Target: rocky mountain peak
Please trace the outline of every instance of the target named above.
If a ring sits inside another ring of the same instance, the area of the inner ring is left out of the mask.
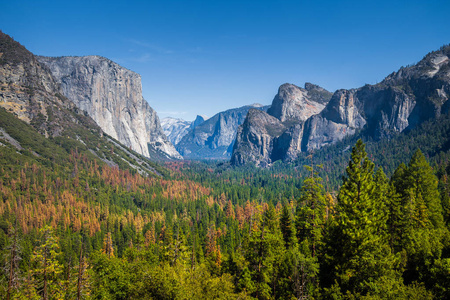
[[[280,136],[286,128],[279,119],[276,118],[263,111],[253,108],[248,111],[247,116],[243,124],[238,129],[235,143],[231,160],[232,164],[240,165],[249,162],[254,162],[258,165],[265,166],[272,162],[271,155],[276,137]]]
[[[382,82],[374,85],[366,85],[358,89],[338,90],[330,97],[330,93],[315,85],[306,82],[304,89],[288,84],[282,85],[274,99],[273,104],[268,113],[282,121],[287,128],[282,135],[272,136],[273,142],[268,162],[278,159],[291,160],[301,151],[308,151],[332,144],[358,132],[370,136],[375,139],[388,138],[396,133],[411,129],[430,118],[434,118],[450,110],[450,101],[448,101],[450,93],[450,46],[445,46],[437,51],[429,53],[417,64],[402,68],[386,77]],[[320,95],[325,101],[325,108],[319,113],[307,116],[298,113],[308,111],[309,104],[320,102],[320,98],[313,98],[313,94]],[[246,154],[246,161],[260,162],[257,152]],[[256,151],[255,147],[241,143],[245,149]],[[248,138],[238,136],[237,140],[252,141]],[[235,146],[235,153],[243,153],[240,149]],[[242,160],[232,160],[237,163]],[[253,124],[246,127],[257,126]],[[245,130],[240,131],[245,135]]]
[[[304,89],[308,91],[308,97],[313,101],[326,105],[330,100],[333,94],[333,93],[330,92],[323,88],[318,85],[307,82],[306,81],[304,88]]]
[[[447,45],[440,48],[439,50],[431,52],[424,56],[424,58],[416,64],[409,66],[400,68],[397,72],[393,72],[382,81],[381,84],[394,85],[402,85],[406,80],[417,79],[427,80],[425,79],[448,79],[450,76],[450,45]]]
[[[74,105],[62,95],[62,91],[50,72],[47,67],[39,63],[35,56],[19,43],[6,34],[0,31],[0,105],[23,121],[31,124],[43,134],[46,136],[59,136],[66,126],[72,125],[78,121],[67,110],[73,111]]]
[[[321,94],[322,93],[326,94],[326,91],[322,92],[317,88],[313,84],[308,84],[309,90],[301,88],[293,84],[285,83],[279,87],[278,92],[273,101],[271,106],[268,111],[268,113],[283,122],[304,121],[311,116],[319,113],[325,107],[323,103],[327,102]]]
[[[162,130],[159,119],[156,113],[143,98],[142,93],[141,79],[140,75],[121,66],[106,58],[99,56],[85,56],[81,57],[38,57],[39,62],[45,65],[50,69],[53,76],[61,86],[64,95],[79,108],[87,113],[106,133],[137,152],[150,158],[150,151],[164,154],[171,158],[181,158],[173,146],[167,139]]]
[[[243,123],[249,110],[253,108],[257,110],[267,110],[267,106],[257,105],[249,105],[220,112],[205,121],[189,131],[176,146],[177,150],[186,158],[191,159],[223,159],[230,158],[234,143],[238,126]]]
[[[364,118],[361,116],[360,112],[361,106],[355,94],[356,90],[344,90],[342,89],[335,92],[330,101],[326,107],[323,111],[321,115],[327,119],[336,123],[347,124],[352,127],[358,128],[365,124]]]
[[[169,117],[162,119],[161,125],[166,135],[172,143],[173,145],[177,145],[185,135],[189,133],[189,131],[193,129],[204,122],[206,117],[198,115],[194,121],[187,121],[179,118],[175,118]]]
[[[192,124],[192,128],[195,128],[196,127],[205,121],[206,117],[199,115],[198,114],[195,120],[194,120]]]
[[[243,125],[244,129],[258,129],[259,133],[269,134],[276,137],[283,133],[284,127],[282,123],[277,119],[265,112],[254,108],[251,108],[248,112],[247,117]],[[250,128],[254,124],[259,125],[256,127]]]
[[[8,35],[4,33],[0,30],[0,65],[8,64],[11,65],[15,65],[22,64],[28,62],[35,61],[34,55],[18,42]]]

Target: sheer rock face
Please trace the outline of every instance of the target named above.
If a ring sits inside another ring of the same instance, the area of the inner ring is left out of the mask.
[[[305,122],[300,151],[308,151],[320,148],[324,146],[335,142],[344,138],[345,136],[354,134],[357,129],[361,128],[366,124],[366,120],[362,116],[360,112],[360,104],[358,99],[355,94],[355,90],[337,90],[326,107],[321,113],[311,117]]]
[[[188,132],[196,127],[205,121],[205,117],[198,115],[194,121],[187,121],[182,119],[169,117],[165,118],[161,120],[161,125],[165,134],[173,145],[177,145],[181,140]]]
[[[301,150],[304,126],[304,122],[309,118],[319,113],[324,109],[325,105],[330,99],[332,94],[320,87],[307,82],[304,89],[292,84],[283,84],[279,89],[277,94],[274,98],[273,102],[267,113],[261,112],[249,111],[247,118],[242,126],[239,127],[231,160],[233,164],[239,165],[249,162],[253,162],[260,166],[266,166],[275,161],[281,159],[285,161],[289,161],[295,159]]]
[[[39,61],[50,69],[52,74],[60,84],[64,95],[69,99],[80,109],[86,112],[102,129],[106,133],[137,152],[150,158],[150,151],[164,152],[169,158],[181,158],[173,146],[167,139],[162,130],[157,114],[142,97],[142,91],[140,75],[120,66],[108,59],[97,56],[86,56],[84,57],[38,57]]]
[[[290,121],[303,122],[311,116],[316,114],[323,110],[325,104],[319,103],[317,98],[322,99],[318,95],[310,92],[315,90],[313,85],[309,84],[308,87],[310,91],[291,84],[283,84],[279,89],[277,94],[273,100],[271,107],[268,109],[268,113],[283,122]],[[317,86],[318,88],[323,89]]]
[[[236,143],[232,159],[233,164],[240,164],[251,161],[261,165],[268,164],[278,159],[288,161],[296,158],[299,153],[314,150],[341,140],[346,136],[354,134],[359,131],[376,139],[389,138],[392,134],[411,129],[426,120],[437,117],[442,113],[447,113],[450,108],[450,102],[448,98],[450,94],[450,46],[446,46],[437,51],[428,54],[418,64],[404,68],[391,74],[380,83],[375,85],[366,85],[358,89],[336,91],[328,102],[310,96],[312,88],[319,95],[325,95],[320,87],[307,83],[303,89],[287,84],[281,86],[268,113],[283,123],[286,128],[282,135],[272,136],[273,146],[267,148],[267,153],[265,161],[256,157],[260,154],[249,152],[243,160],[241,146],[250,151],[257,149],[251,145],[252,139],[246,138],[247,134],[245,128],[239,128],[237,141],[246,141],[246,143]],[[254,118],[245,121],[247,128],[257,127],[260,120]],[[312,100],[326,105],[322,111],[318,112],[320,106],[314,105],[315,109],[308,110]]]
[[[176,146],[177,150],[182,154],[184,158],[193,159],[226,159],[230,158],[236,136],[236,132],[239,125],[243,123],[249,110],[252,108],[259,110],[267,110],[267,106],[263,106],[259,104],[253,104],[255,105],[245,106],[218,113],[189,131]]]
[[[253,162],[261,166],[265,166],[273,162],[271,157],[273,150],[275,141],[286,129],[280,120],[262,111],[255,109],[250,109],[244,123],[238,128],[237,133],[236,140],[233,151],[233,155],[231,159],[232,164],[241,165],[249,162]]]

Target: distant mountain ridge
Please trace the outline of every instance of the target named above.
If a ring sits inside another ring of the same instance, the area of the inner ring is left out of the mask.
[[[161,119],[161,125],[164,132],[172,144],[174,145],[178,144],[185,135],[191,130],[205,121],[206,117],[198,115],[194,121],[187,121],[179,118],[175,118],[169,117]]]
[[[151,157],[150,153],[159,153],[170,158],[182,159],[164,134],[157,114],[143,98],[140,75],[125,68],[104,57],[96,56],[70,57],[42,57],[37,58],[40,63],[47,66],[56,80],[61,86],[63,94],[69,99],[80,109],[86,112],[106,133],[137,152],[147,157]]]
[[[332,94],[321,87],[307,82],[304,89],[293,84],[286,83],[280,86],[268,111],[250,110],[243,124],[238,128],[235,142],[231,158],[231,162],[236,165],[244,164],[250,162],[256,162],[258,165],[265,166],[278,159],[289,160],[295,159],[301,146],[300,142],[302,137],[303,124],[308,118],[321,112],[330,99]]]
[[[431,118],[435,118],[449,111],[450,104],[447,100],[450,93],[450,46],[444,46],[439,50],[428,54],[417,64],[400,70],[389,75],[381,82],[375,85],[366,85],[360,88],[347,90],[343,89],[336,91],[323,109],[318,113],[313,113],[306,119],[301,117],[301,106],[290,99],[292,94],[289,89],[283,88],[274,99],[271,109],[266,113],[275,119],[264,116],[254,116],[262,112],[250,112],[244,124],[239,128],[231,160],[234,165],[239,165],[251,162],[264,166],[280,159],[287,161],[293,160],[301,152],[305,152],[320,148],[337,142],[362,130],[368,135],[376,139],[388,138],[395,133],[412,129],[423,122]],[[296,93],[304,95],[304,90]],[[279,129],[282,124],[285,130]],[[267,130],[272,127],[276,130]]]
[[[235,139],[238,126],[243,123],[247,114],[251,108],[265,111],[269,108],[260,104],[254,104],[228,110],[218,113],[189,131],[176,145],[178,152],[186,159],[229,159],[231,155]]]

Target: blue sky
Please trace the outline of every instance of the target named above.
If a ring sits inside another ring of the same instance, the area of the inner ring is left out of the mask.
[[[199,1],[195,0],[187,1],[94,1],[8,1],[2,0],[0,7],[0,29],[13,37],[35,54],[48,56],[85,55],[102,55],[142,75],[144,97],[161,117],[171,116],[191,120],[198,114],[211,116],[220,111],[253,103],[270,104],[280,85],[287,82],[302,86],[307,81],[318,84],[331,91],[341,88],[352,88],[381,81],[385,76],[401,67],[418,62],[425,54],[450,42],[450,1],[392,1],[245,1]]]

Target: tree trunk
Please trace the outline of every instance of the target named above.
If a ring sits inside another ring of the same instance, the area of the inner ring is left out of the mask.
[[[81,288],[82,284],[83,268],[83,258],[82,253],[83,249],[83,245],[81,245],[80,250],[79,267],[78,277],[77,288],[77,300],[80,300],[81,298]]]

